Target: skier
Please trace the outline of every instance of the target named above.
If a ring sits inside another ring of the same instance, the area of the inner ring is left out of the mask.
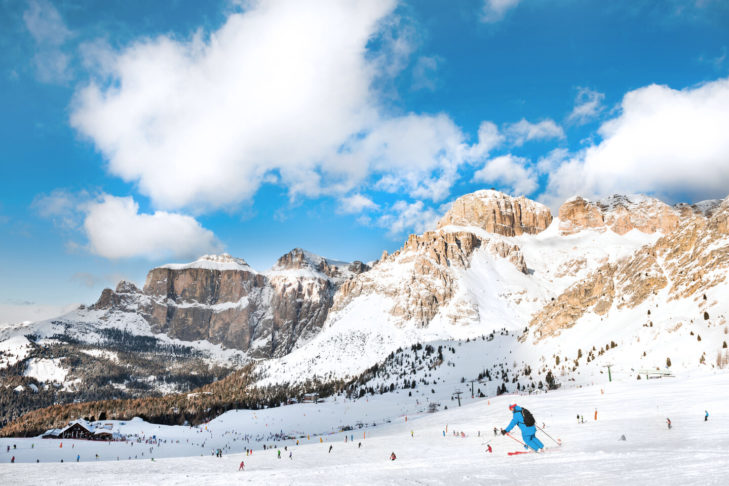
[[[11,463],[14,463],[15,461],[15,456],[12,456],[11,461]]]
[[[390,460],[392,461],[396,460],[396,456],[394,452],[395,451],[393,451],[390,456]]]
[[[490,444],[487,444],[487,452],[491,453],[493,452],[492,450],[492,446],[491,448]]]
[[[495,436],[497,435],[498,431],[498,430],[495,426],[493,430]]]
[[[506,429],[502,429],[502,435],[507,434],[514,426],[518,426],[521,432],[523,440],[526,446],[530,447],[536,451],[538,451],[544,448],[543,444],[539,439],[535,437],[536,431],[535,422],[533,416],[529,412],[515,404],[513,404],[508,407],[513,412],[513,417]]]
[[[334,445],[330,445],[328,452],[329,453],[331,453],[333,446]]]
[[[239,466],[239,470],[237,471],[245,470],[244,467],[245,469],[244,461],[241,461]]]
[[[77,457],[77,462],[81,461],[80,460],[80,454],[78,454]]]
[[[665,419],[667,420],[667,426],[669,430],[672,428],[672,424],[670,418]]]
[[[708,411],[705,410],[705,421],[708,421],[709,414]]]
[[[278,452],[278,459],[281,459],[281,452],[280,450],[276,451]],[[330,447],[331,449],[331,446]]]

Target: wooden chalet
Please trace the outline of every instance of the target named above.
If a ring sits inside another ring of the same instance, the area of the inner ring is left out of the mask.
[[[105,441],[116,440],[123,440],[122,436],[117,432],[112,432],[108,427],[97,427],[83,420],[77,420],[70,423],[65,428],[59,429],[52,429],[47,432],[41,437],[45,439],[70,439],[93,440],[101,440]]]

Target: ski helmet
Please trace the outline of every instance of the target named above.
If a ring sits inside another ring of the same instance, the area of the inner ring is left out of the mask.
[[[513,411],[517,405],[515,404],[511,404],[509,407],[510,410]]]

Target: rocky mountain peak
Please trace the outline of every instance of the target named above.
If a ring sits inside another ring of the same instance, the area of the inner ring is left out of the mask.
[[[600,231],[611,230],[618,234],[624,234],[636,229],[644,233],[654,233],[659,231],[665,234],[669,233],[677,228],[681,215],[680,211],[655,198],[639,195],[614,195],[594,202],[578,196],[565,201],[559,210],[560,232],[564,235],[574,234],[585,229],[594,229]]]
[[[279,258],[277,262],[274,266],[268,273],[269,277],[274,277],[288,271],[298,272],[297,275],[302,276],[306,276],[306,272],[309,272],[309,276],[315,278],[326,278],[338,280],[349,277],[353,274],[361,273],[369,268],[361,262],[357,261],[350,263],[328,259],[307,251],[300,248],[296,248]]]
[[[118,281],[115,291],[117,293],[139,293],[140,289],[133,283],[125,280]]]
[[[248,265],[246,261],[240,258],[233,257],[226,253],[218,255],[204,255],[194,262],[179,264],[174,263],[164,265],[157,268],[173,270],[199,269],[223,271],[245,271],[255,273],[255,271]]]
[[[548,207],[524,197],[513,197],[494,190],[481,190],[465,195],[457,199],[449,210],[438,223],[438,229],[447,226],[456,226],[477,227],[487,231],[505,236],[517,236],[523,234],[536,234],[547,228],[552,220],[552,215]]]

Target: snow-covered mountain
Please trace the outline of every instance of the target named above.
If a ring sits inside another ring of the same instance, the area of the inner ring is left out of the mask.
[[[335,293],[342,283],[369,268],[361,262],[347,263],[326,259],[300,249],[295,249],[279,259],[272,269],[264,273],[255,272],[244,260],[225,255],[207,255],[191,263],[165,265],[151,270],[142,289],[129,282],[121,281],[114,290],[105,289],[96,304],[84,306],[57,318],[5,327],[0,332],[0,399],[13,405],[3,411],[15,414],[28,409],[64,401],[133,397],[187,390],[219,379],[253,359],[285,355],[298,343],[306,342],[316,335],[326,318]],[[17,393],[26,393],[26,398],[20,400]]]
[[[729,267],[729,199],[672,207],[647,196],[615,196],[594,203],[578,197],[566,201],[553,221],[546,206],[520,198],[514,198],[492,191],[480,191],[458,199],[433,231],[411,236],[400,251],[382,257],[370,271],[347,281],[335,297],[332,311],[319,335],[287,356],[259,364],[262,384],[300,382],[315,376],[321,380],[354,377],[404,347],[436,340],[466,340],[499,334],[509,336],[509,342],[485,340],[481,346],[479,366],[467,371],[472,379],[481,370],[527,366],[540,371],[543,380],[549,370],[573,380],[579,374],[602,373],[602,365],[613,364],[624,371],[667,366],[667,357],[674,368],[716,367],[725,348],[729,303],[720,296],[729,294],[726,278]]]
[[[259,360],[251,375],[257,387],[353,380],[363,389],[398,390],[415,379],[423,383],[453,379],[488,379],[487,393],[535,387],[542,383],[589,383],[610,363],[620,374],[636,376],[641,369],[697,369],[726,366],[729,304],[723,296],[729,295],[729,199],[673,206],[646,196],[613,196],[596,202],[577,197],[564,202],[556,217],[541,203],[486,190],[460,197],[432,231],[410,236],[401,249],[370,264],[335,262],[295,248],[266,272],[255,272],[244,260],[225,255],[203,257],[193,263],[165,265],[150,271],[142,290],[127,281],[104,291],[97,303],[55,319],[0,331],[1,368],[6,392],[18,386],[42,385],[46,376],[83,386],[87,383],[78,371],[89,363],[123,364],[152,350],[165,350],[140,371],[158,377],[144,382],[157,393],[186,389],[183,385],[161,381],[158,374],[188,368],[193,359],[208,383],[254,359]],[[131,386],[145,378],[121,373],[114,387],[140,392]],[[467,357],[442,359],[442,349],[456,349],[466,342]],[[408,356],[414,345],[430,345],[428,358]]]

